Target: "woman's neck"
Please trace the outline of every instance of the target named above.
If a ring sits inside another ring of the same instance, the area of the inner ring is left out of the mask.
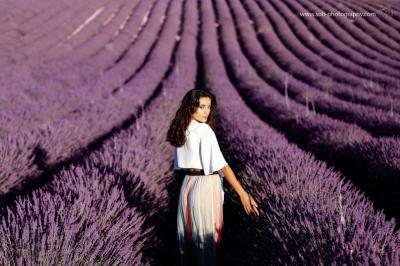
[[[194,120],[200,123],[204,123],[194,118],[191,118]]]

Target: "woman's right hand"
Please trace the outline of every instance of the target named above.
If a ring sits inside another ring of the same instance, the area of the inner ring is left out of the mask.
[[[246,192],[244,192],[244,193],[240,195],[240,198],[243,206],[245,210],[248,215],[253,213],[257,215],[257,216],[259,215],[258,206],[256,202],[254,201],[253,197]]]

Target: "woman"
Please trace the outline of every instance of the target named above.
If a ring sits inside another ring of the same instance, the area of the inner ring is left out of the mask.
[[[257,203],[242,187],[221,153],[215,133],[212,128],[216,125],[213,114],[217,105],[215,96],[207,90],[192,89],[185,94],[167,133],[167,139],[174,147],[174,169],[184,176],[180,189],[178,203],[176,240],[180,265],[215,265],[221,242],[223,222],[223,201],[224,197],[223,184],[223,176],[228,181],[239,196],[246,213],[259,215]]]

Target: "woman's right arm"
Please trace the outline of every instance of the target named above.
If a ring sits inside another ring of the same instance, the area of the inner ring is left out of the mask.
[[[225,178],[233,188],[239,196],[241,200],[243,206],[247,214],[255,213],[255,214],[259,215],[257,203],[254,200],[243,188],[240,183],[237,179],[234,173],[229,165],[227,164],[220,170],[224,173]]]

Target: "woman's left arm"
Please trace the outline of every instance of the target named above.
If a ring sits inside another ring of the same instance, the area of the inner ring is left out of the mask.
[[[226,179],[240,197],[241,200],[244,208],[247,214],[250,214],[254,212],[255,214],[259,215],[257,203],[254,200],[243,188],[240,183],[237,179],[234,173],[229,165],[227,163],[221,170],[223,173]]]

